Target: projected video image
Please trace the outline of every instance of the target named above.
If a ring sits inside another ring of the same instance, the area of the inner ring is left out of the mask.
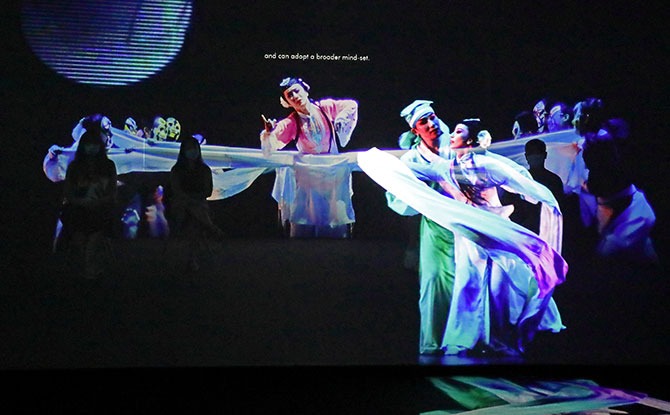
[[[18,182],[32,190],[9,190],[16,215],[34,215],[29,229],[18,221],[8,228],[17,242],[8,248],[22,264],[10,278],[17,295],[25,285],[36,292],[34,312],[18,311],[17,343],[6,345],[10,367],[137,367],[284,365],[365,365],[470,366],[557,364],[667,363],[667,342],[663,341],[668,285],[664,279],[666,206],[662,197],[665,144],[659,144],[656,74],[643,65],[631,66],[619,62],[652,59],[638,49],[638,38],[612,22],[618,31],[594,30],[590,15],[567,21],[541,13],[533,23],[506,28],[499,23],[522,15],[515,7],[435,7],[433,19],[399,4],[377,11],[373,19],[364,6],[311,6],[303,8],[182,1],[50,2],[23,1],[11,89],[13,133],[22,149],[10,163]]]
[[[23,1],[21,12],[23,34],[30,47],[40,59],[59,74],[77,82],[101,86],[118,86],[136,83],[146,79],[162,69],[173,60],[180,50],[190,23],[192,8],[191,1],[115,1],[102,3],[83,0],[60,2],[36,1]]]

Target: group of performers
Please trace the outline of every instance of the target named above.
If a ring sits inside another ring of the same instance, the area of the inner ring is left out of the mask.
[[[524,168],[509,159],[486,150],[492,138],[479,119],[466,119],[455,126],[452,134],[436,114],[429,101],[417,100],[400,112],[411,129],[400,137],[411,149],[400,158],[399,163],[386,158],[364,160],[364,171],[371,175],[398,176],[386,184],[389,206],[401,215],[421,214],[419,267],[420,279],[420,354],[455,354],[494,353],[506,355],[520,355],[537,330],[559,331],[564,328],[557,308],[551,296],[554,287],[565,279],[567,265],[560,256],[562,233],[562,218],[559,206],[551,191],[534,180]],[[500,203],[498,188],[523,195],[529,201],[540,202],[544,205],[540,236],[509,221],[511,208]],[[421,192],[440,202],[433,205],[428,198],[422,199]]]
[[[400,112],[410,129],[399,137],[399,149],[344,152],[358,121],[358,103],[352,99],[310,99],[310,86],[301,78],[287,77],[279,85],[280,102],[291,113],[279,121],[261,116],[264,124],[260,136],[260,149],[204,145],[201,156],[213,174],[208,200],[230,197],[248,188],[260,174],[276,173],[272,194],[278,204],[280,221],[291,238],[351,238],[355,218],[352,200],[352,172],[361,170],[386,190],[388,207],[402,216],[419,216],[420,333],[419,348],[420,354],[479,354],[522,355],[538,331],[558,332],[565,328],[551,293],[566,277],[568,265],[562,256],[562,211],[554,194],[531,176],[523,160],[526,138],[492,143],[492,138],[481,119],[463,119],[452,130],[437,116],[429,100],[416,100]],[[579,111],[589,111],[584,103],[575,113],[575,128],[540,135],[547,148],[546,164],[562,179],[563,191],[584,194],[585,217],[608,218],[598,229],[610,241],[603,253],[612,254],[633,244],[651,258],[655,257],[649,236],[655,217],[643,194],[632,184],[606,192],[591,198],[586,185],[590,173],[582,149],[594,149],[612,133],[589,125]],[[107,136],[113,139],[107,151],[119,174],[136,171],[170,171],[179,152],[180,143],[147,139],[109,126]],[[515,193],[527,202],[540,205],[541,219],[536,233],[510,220],[511,208],[500,203],[500,191]],[[52,181],[62,180],[77,146],[68,149],[53,145],[44,161],[44,171]],[[624,221],[641,212],[645,221]],[[283,149],[293,141],[297,150]]]

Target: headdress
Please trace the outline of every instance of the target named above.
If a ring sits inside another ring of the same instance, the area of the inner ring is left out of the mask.
[[[198,133],[194,134],[191,136],[196,139],[200,145],[203,145],[207,143],[206,139],[205,138],[202,134]]]
[[[285,108],[289,108],[290,106],[284,97],[284,92],[294,84],[300,84],[306,91],[310,91],[310,86],[301,78],[290,77],[286,77],[281,81],[279,86],[280,90],[280,104]]]
[[[471,138],[476,138],[476,142],[478,143],[481,148],[485,149],[489,147],[492,141],[492,138],[488,130],[484,129],[481,122],[480,118],[468,118],[470,119],[465,119],[461,122],[468,127],[468,133]]]
[[[400,112],[400,116],[405,118],[405,119],[411,128],[415,127],[417,121],[427,115],[435,112],[430,105],[434,102],[425,100],[415,100],[414,102],[406,107]]]
[[[165,141],[167,137],[168,133],[167,123],[165,119],[159,116],[157,116],[154,120],[152,131],[152,138],[159,141]]]
[[[166,139],[170,141],[178,141],[181,133],[181,126],[178,120],[173,117],[169,117],[166,119],[167,135]]]
[[[136,121],[131,117],[128,117],[125,121],[124,126],[124,130],[136,136],[138,128]]]

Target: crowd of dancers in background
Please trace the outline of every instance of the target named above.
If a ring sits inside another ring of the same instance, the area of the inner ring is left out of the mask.
[[[421,316],[419,350],[420,354],[481,354],[522,355],[537,331],[558,332],[565,328],[551,292],[564,281],[568,266],[562,258],[562,205],[565,195],[560,177],[546,168],[547,147],[541,135],[574,129],[579,158],[585,165],[583,183],[578,195],[581,226],[595,230],[599,236],[594,254],[650,264],[658,261],[651,238],[656,216],[642,191],[636,187],[625,147],[632,130],[624,119],[610,117],[602,100],[590,97],[573,105],[540,99],[532,110],[517,114],[512,127],[513,140],[525,140],[527,168],[487,149],[493,140],[483,120],[465,117],[450,129],[437,115],[430,100],[416,100],[399,113],[411,128],[399,137],[398,146],[406,151],[398,160],[440,196],[446,212],[454,212],[453,217],[442,219],[420,212],[422,187],[406,200],[389,190],[386,195],[389,208],[406,218],[410,243],[405,265],[418,271],[420,284],[419,307]],[[212,171],[202,156],[201,146],[207,143],[201,134],[183,134],[177,119],[156,117],[151,128],[139,126],[131,116],[124,121],[125,132],[148,140],[180,142],[180,152],[170,172],[169,182],[152,189],[152,202],[143,206],[136,193],[118,200],[123,186],[106,151],[114,145],[110,119],[99,113],[81,119],[73,131],[75,154],[64,175],[64,193],[54,249],[84,261],[81,268],[86,278],[98,278],[104,271],[103,253],[109,251],[109,237],[137,238],[139,222],[146,221],[148,236],[185,241],[180,248],[188,252],[188,270],[198,270],[198,253],[212,240],[221,240],[225,236],[212,219],[207,200],[212,192]],[[279,84],[279,96],[289,115],[280,120],[263,118],[259,147],[267,157],[294,141],[300,154],[338,155],[349,142],[358,121],[358,103],[352,99],[310,99],[310,87],[302,78],[288,77]],[[277,199],[281,221],[291,238],[352,238],[353,215],[351,173],[347,170],[334,182],[330,174],[309,166],[277,169],[274,193]],[[463,231],[472,215],[495,215],[488,229]],[[58,154],[53,146],[45,159],[45,167]]]
[[[180,142],[179,153],[169,174],[169,182],[151,189],[150,202],[142,193],[146,191],[118,180],[115,162],[108,157],[107,150],[113,146],[110,120],[102,114],[93,114],[80,120],[73,130],[75,153],[74,159],[67,167],[64,179],[64,191],[54,239],[54,251],[59,254],[65,254],[71,264],[82,272],[85,278],[96,279],[103,274],[113,255],[110,238],[137,239],[142,233],[150,237],[175,241],[180,252],[186,253],[188,269],[195,271],[199,268],[198,256],[211,240],[221,240],[224,234],[212,219],[207,199],[212,192],[212,172],[202,158],[201,141],[195,136],[182,137],[177,133],[172,137]],[[169,192],[169,202],[166,201],[166,187]],[[48,154],[45,160],[49,160],[52,156]],[[148,138],[156,137],[151,133]]]
[[[655,264],[658,260],[650,235],[655,223],[655,215],[644,194],[634,184],[625,145],[630,132],[626,120],[609,118],[601,99],[589,98],[577,103],[569,112],[562,103],[551,106],[553,114],[563,124],[547,123],[544,101],[538,102],[533,112],[523,112],[514,122],[515,139],[524,139],[527,171],[509,160],[487,150],[492,140],[480,119],[466,119],[455,125],[452,133],[431,107],[432,101],[416,100],[400,113],[411,129],[399,137],[400,146],[410,150],[400,158],[420,178],[440,194],[505,218],[511,218],[549,244],[556,253],[561,254],[562,201],[566,198],[561,178],[545,168],[547,148],[540,135],[574,128],[579,154],[586,167],[578,197],[582,229],[595,228],[598,241],[591,254],[634,264]],[[418,266],[420,289],[419,307],[421,314],[420,353],[430,355],[495,355],[514,356],[522,354],[538,331],[560,332],[564,327],[558,309],[551,298],[551,291],[564,280],[565,274],[559,275],[545,293],[541,293],[542,274],[532,264],[530,270],[514,249],[505,247],[502,239],[521,245],[532,242],[521,228],[506,227],[482,216],[490,229],[477,233],[476,222],[466,222],[465,216],[471,214],[445,204],[442,208],[457,216],[455,224],[441,224],[426,215],[421,215],[418,235],[411,235],[408,251],[418,248]],[[390,193],[389,205],[401,215],[416,215],[416,211]],[[521,195],[514,203],[506,204],[510,194]],[[525,206],[526,213],[512,217],[515,210]],[[412,222],[409,229],[417,229],[417,222]],[[556,220],[544,220],[553,214]],[[406,267],[414,263],[406,260]]]

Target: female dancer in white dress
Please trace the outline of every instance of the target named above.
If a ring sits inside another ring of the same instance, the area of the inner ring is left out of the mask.
[[[455,232],[455,250],[456,272],[452,301],[442,346],[446,354],[465,354],[492,353],[506,355],[521,355],[536,332],[542,330],[557,332],[564,328],[556,305],[552,298],[553,286],[545,287],[538,268],[502,246],[510,242],[501,243],[498,250],[495,241],[496,229],[489,229],[491,239],[483,243],[476,233]],[[488,156],[480,144],[488,144],[492,139],[478,119],[467,119],[456,125],[450,139],[450,145],[457,158],[429,167],[409,165],[416,174],[440,181],[453,198],[506,219],[514,208],[510,206],[502,206],[498,197],[498,187],[522,195],[527,201],[543,203],[540,237],[559,254],[561,248],[562,218],[558,203],[550,191],[539,183],[529,179],[498,159]],[[515,237],[527,239],[522,230]],[[510,235],[501,227],[501,234]],[[501,226],[492,221],[491,227]]]

